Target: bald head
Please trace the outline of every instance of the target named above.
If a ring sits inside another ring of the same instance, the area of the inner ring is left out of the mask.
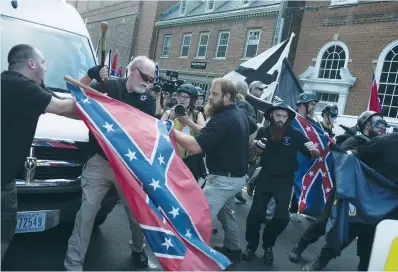
[[[38,51],[33,47],[27,44],[21,44],[14,46],[10,51],[8,55],[8,70],[11,71],[19,71],[24,68],[28,66],[28,61],[31,60],[37,61],[38,59]]]

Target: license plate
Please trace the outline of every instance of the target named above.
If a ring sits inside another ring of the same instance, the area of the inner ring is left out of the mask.
[[[45,230],[46,213],[44,212],[23,212],[17,214],[17,220],[16,233],[36,232],[40,232]]]

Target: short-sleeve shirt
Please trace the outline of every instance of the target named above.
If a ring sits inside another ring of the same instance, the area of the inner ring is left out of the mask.
[[[264,137],[268,140],[267,145],[260,157],[260,165],[262,166],[262,170],[272,176],[284,178],[289,178],[294,176],[294,172],[298,170],[297,153],[298,151],[304,155],[304,156],[311,157],[311,153],[305,145],[309,140],[297,129],[290,126],[286,129],[284,136],[278,141],[272,140],[270,127],[264,127],[260,128],[257,134],[257,139],[260,139]]]
[[[257,128],[256,124],[251,121],[249,125],[249,119],[242,110],[241,110],[235,105],[229,105],[224,107],[224,110],[220,113],[216,114],[210,119],[206,125],[195,138],[198,143],[206,155],[206,162],[209,172],[217,173],[230,173],[239,176],[243,176],[247,173],[248,159],[249,135],[255,132]]]
[[[35,82],[19,73],[11,71],[4,71],[1,75],[1,182],[2,186],[13,181],[18,172],[23,169],[26,158],[29,155],[29,151],[33,141],[37,125],[40,115],[44,113],[52,98],[52,94],[44,89]]]
[[[110,97],[117,100],[125,103],[136,108],[149,115],[155,116],[156,108],[156,98],[151,95],[148,91],[142,94],[135,92],[128,93],[126,85],[127,78],[119,79],[109,78],[104,81],[103,87],[101,87],[101,84],[95,81],[91,85],[91,87],[100,92],[105,93]],[[106,156],[98,142],[95,138],[93,134],[89,131],[89,152],[91,156],[97,153],[107,160]]]

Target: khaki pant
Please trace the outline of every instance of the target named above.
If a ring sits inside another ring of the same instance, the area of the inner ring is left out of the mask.
[[[68,242],[68,246],[64,263],[66,270],[82,271],[86,253],[90,240],[95,219],[101,207],[101,202],[114,184],[120,198],[125,205],[125,209],[128,215],[132,236],[129,244],[132,251],[139,252],[143,250],[144,246],[144,235],[135,217],[127,206],[124,196],[121,192],[113,171],[108,161],[97,154],[89,159],[82,173],[81,182],[83,192],[82,199],[82,204],[80,209],[76,216],[73,232]]]

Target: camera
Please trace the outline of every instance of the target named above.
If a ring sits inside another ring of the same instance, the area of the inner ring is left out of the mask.
[[[167,70],[166,73],[167,78],[161,76],[160,75],[158,83],[157,81],[152,88],[152,91],[157,92],[163,91],[167,93],[173,93],[177,91],[178,87],[184,84],[184,80],[179,80],[178,77],[178,72],[174,71]]]
[[[178,106],[175,106],[174,111],[177,116],[182,117],[180,116],[184,116],[186,115],[186,111],[184,107],[185,106],[180,105],[176,105]]]
[[[255,143],[258,148],[262,150],[264,150],[266,148],[267,140],[266,138],[262,138],[262,139],[256,141]]]

